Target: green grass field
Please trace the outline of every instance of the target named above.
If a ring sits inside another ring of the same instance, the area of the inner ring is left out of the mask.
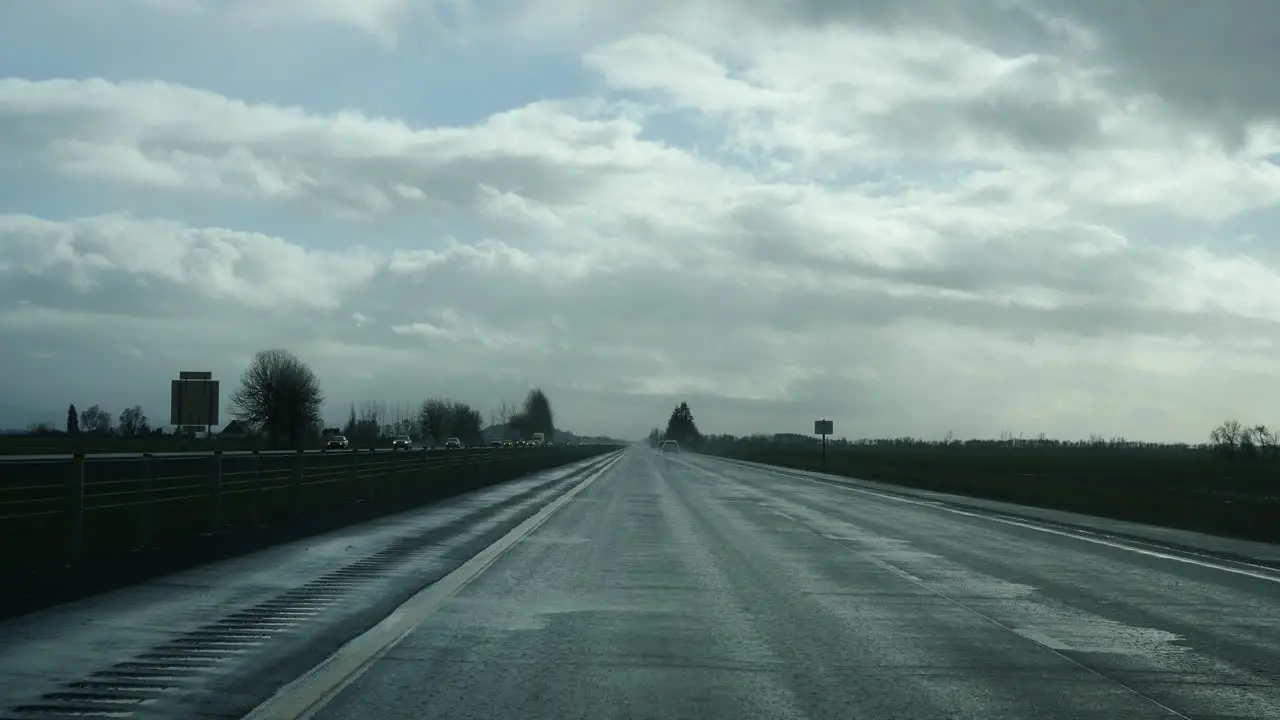
[[[1111,446],[1089,447],[1049,444],[981,443],[954,445],[903,442],[860,445],[830,445],[827,449],[826,473],[912,487],[1264,541],[1280,542],[1280,458],[1229,459],[1204,449],[1175,446]],[[703,453],[805,470],[823,471],[821,446],[739,441],[706,444]]]

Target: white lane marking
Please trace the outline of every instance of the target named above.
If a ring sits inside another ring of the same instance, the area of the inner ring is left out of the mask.
[[[369,669],[376,661],[392,649],[429,616],[486,570],[503,555],[616,465],[626,451],[617,451],[581,482],[440,580],[417,593],[372,628],[348,642],[332,655],[283,688],[249,713],[241,720],[304,720],[311,717]]]
[[[920,501],[859,488],[848,484],[836,483],[784,472],[779,472],[760,466],[760,471],[784,477],[802,480],[875,497],[915,505],[929,507],[954,514],[982,519],[1101,545],[1152,557],[1174,561],[1276,583],[1280,583],[1280,576],[1244,568],[1256,568],[1263,571],[1272,570],[1265,566],[1242,562],[1237,564],[1245,567],[1234,567],[1216,562],[1140,547],[1076,531],[1068,531],[1036,524],[953,508],[934,501]]]
[[[1036,630],[1023,628],[1021,629],[1014,629],[1014,632],[1027,639],[1054,650],[1061,651],[1073,651],[1072,647],[1048,635]]]

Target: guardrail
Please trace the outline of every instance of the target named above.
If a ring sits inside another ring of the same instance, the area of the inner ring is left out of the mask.
[[[415,504],[612,451],[608,445],[527,449],[523,452],[510,449],[435,450],[265,451],[176,453],[0,459],[0,567],[10,568],[79,563],[92,556],[178,545],[200,536],[216,536],[259,528],[303,523],[311,516],[329,516],[345,508]]]

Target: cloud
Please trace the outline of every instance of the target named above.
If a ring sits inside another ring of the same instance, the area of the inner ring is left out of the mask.
[[[288,29],[315,25],[345,28],[367,36],[388,47],[398,45],[403,27],[418,21],[437,20],[450,11],[455,11],[462,6],[454,2],[421,2],[417,0],[123,0],[124,5],[140,10],[175,16],[187,20],[196,17],[205,22],[220,20],[238,24],[251,29],[274,28]]]
[[[324,101],[289,101],[184,82],[181,66],[138,77],[0,78],[0,151],[4,183],[32,182],[31,203],[0,208],[0,331],[16,404],[60,406],[69,393],[163,406],[164,378],[181,368],[210,367],[230,382],[255,349],[287,345],[318,368],[337,411],[352,400],[448,393],[486,408],[536,382],[561,395],[560,415],[577,430],[637,435],[664,419],[661,407],[687,397],[708,431],[798,430],[822,414],[851,434],[988,435],[1006,431],[1076,436],[1098,433],[1197,439],[1226,416],[1265,422],[1278,394],[1270,361],[1280,337],[1280,261],[1263,240],[1274,227],[1280,134],[1252,84],[1210,113],[1153,71],[1151,57],[1115,47],[1123,18],[1094,4],[978,3],[962,14],[954,3],[758,3],[528,3],[517,11],[483,3],[449,10],[459,38],[548,62],[545,49],[572,35],[571,58],[593,81],[563,86],[534,103],[486,99],[501,109],[472,122],[429,122],[417,104],[395,113],[352,106],[314,77],[306,91]],[[256,4],[253,18],[238,4],[138,9],[181,22],[329,23],[385,42],[390,58],[430,32],[408,20],[441,10],[428,3],[278,3]],[[465,85],[485,94],[485,75],[457,67]]]

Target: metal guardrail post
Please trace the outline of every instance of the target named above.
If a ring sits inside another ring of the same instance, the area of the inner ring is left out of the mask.
[[[397,500],[400,496],[398,479],[397,475],[398,463],[398,449],[393,447],[391,452],[389,478],[390,493],[393,501]]]
[[[262,498],[264,490],[262,472],[261,455],[259,450],[255,449],[252,452],[252,477],[253,487],[251,495],[251,522],[254,527],[262,526],[261,512],[262,508]]]
[[[304,468],[304,452],[300,447],[295,454],[295,463],[293,475],[293,512],[295,520],[301,520],[303,513],[303,490]]]
[[[83,549],[84,533],[83,517],[84,513],[85,465],[85,458],[83,453],[77,453],[73,456],[67,489],[67,515],[68,529],[66,554],[68,564],[74,563],[80,558]]]
[[[150,453],[144,453],[142,457],[143,487],[143,493],[142,516],[138,525],[139,536],[138,541],[140,549],[150,545],[154,536],[154,521],[155,503],[154,480],[154,456]]]
[[[365,477],[365,501],[370,504],[375,503],[376,485],[373,477],[371,473],[369,476]],[[351,450],[353,459],[352,469],[353,477],[359,477],[361,464],[360,459],[359,449],[357,448]]]
[[[209,526],[208,530],[211,535],[216,535],[222,530],[222,494],[223,450],[213,450],[211,469],[209,481]]]

